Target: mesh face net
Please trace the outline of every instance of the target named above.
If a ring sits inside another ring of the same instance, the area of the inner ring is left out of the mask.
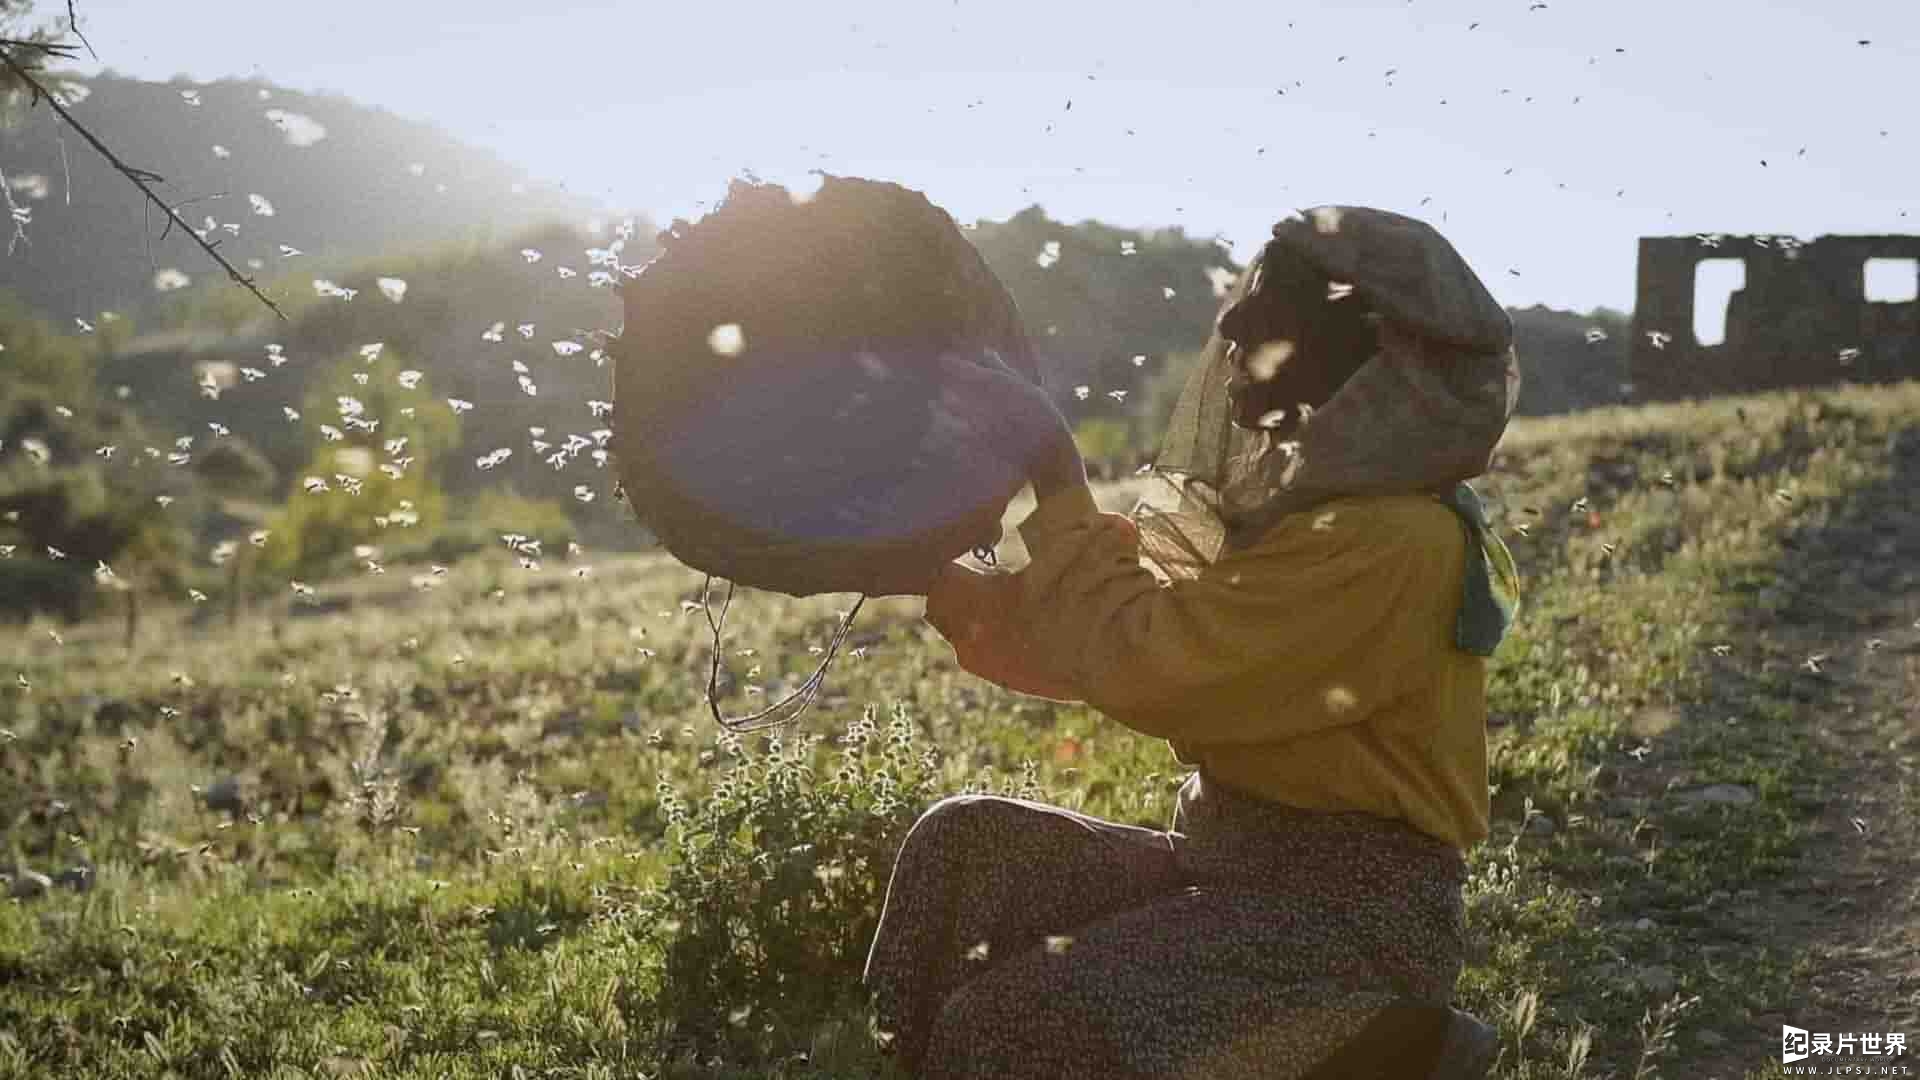
[[[1226,339],[1215,330],[1174,408],[1154,471],[1157,483],[1133,513],[1147,562],[1164,578],[1194,578],[1228,552],[1248,546],[1280,518],[1342,495],[1442,492],[1485,471],[1518,399],[1520,375],[1508,317],[1456,250],[1429,225],[1397,214],[1362,207],[1319,207],[1274,226],[1275,246],[1307,260],[1336,285],[1346,285],[1379,316],[1377,348],[1321,407],[1282,442],[1269,432],[1236,426],[1226,382],[1234,370]],[[1242,275],[1223,305],[1222,313],[1257,289],[1270,247]]]

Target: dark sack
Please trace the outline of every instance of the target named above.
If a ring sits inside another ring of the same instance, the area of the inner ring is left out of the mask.
[[[998,538],[998,521],[1024,480],[1024,465],[993,432],[998,403],[942,383],[938,363],[943,355],[1009,369],[1039,384],[1039,371],[1010,296],[949,216],[920,194],[894,184],[830,176],[811,198],[798,199],[778,185],[735,182],[721,206],[693,225],[678,221],[659,237],[664,250],[622,289],[625,325],[610,350],[615,359],[614,449],[626,498],[641,520],[680,562],[733,583],[799,596],[847,592],[870,593],[898,567],[939,565]]]

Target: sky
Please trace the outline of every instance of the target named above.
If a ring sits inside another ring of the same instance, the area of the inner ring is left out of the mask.
[[[335,0],[302,4],[248,0],[79,0],[80,26],[101,59],[78,67],[153,79],[259,77],[299,91],[331,91],[427,122],[617,210],[696,218],[736,174],[799,182],[810,169],[896,181],[921,190],[963,222],[1007,216],[1037,202],[1053,217],[1221,237],[1243,263],[1292,209],[1330,203],[1373,205],[1423,218],[1447,236],[1505,305],[1631,309],[1638,236],[1717,232],[1783,235],[1920,232],[1920,121],[1911,117],[1920,57],[1920,4],[1910,0],[1295,0],[1291,2],[992,0],[696,4],[600,0]]]

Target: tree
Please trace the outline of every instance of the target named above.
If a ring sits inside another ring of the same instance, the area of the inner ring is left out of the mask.
[[[194,471],[214,494],[235,498],[250,498],[263,496],[272,490],[275,482],[275,470],[269,461],[249,443],[234,437],[221,440],[194,461]]]
[[[343,568],[361,545],[372,545],[390,531],[433,531],[445,517],[445,499],[433,471],[459,443],[459,421],[449,406],[430,392],[423,374],[410,368],[397,351],[381,349],[375,356],[353,355],[338,362],[309,389],[302,413],[309,432],[307,464],[296,477],[285,506],[272,522],[263,561],[273,571],[314,577]]]
[[[45,57],[62,55],[64,41],[72,29],[71,24],[61,28],[58,22],[35,24],[32,19],[34,0],[0,0],[0,46],[19,56],[22,64],[32,70],[38,69]],[[25,81],[9,68],[0,68],[0,96],[28,89]]]

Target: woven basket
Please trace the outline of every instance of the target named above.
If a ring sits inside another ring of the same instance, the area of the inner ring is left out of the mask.
[[[1037,363],[1010,296],[948,215],[917,192],[887,183],[829,176],[815,195],[801,201],[777,185],[735,182],[721,206],[693,226],[680,221],[660,236],[664,251],[622,288],[625,327],[610,351],[615,359],[614,449],[625,495],[636,514],[675,557],[694,568],[741,585],[793,595],[876,591],[907,567],[930,568],[996,538],[999,518],[1024,481],[1024,463],[1010,454],[1000,404],[942,380],[939,362],[954,357],[1011,370],[1039,385]]]

